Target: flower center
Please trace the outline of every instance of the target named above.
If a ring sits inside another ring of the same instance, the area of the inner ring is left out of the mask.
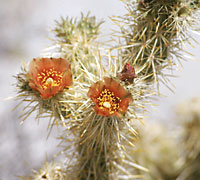
[[[52,84],[54,81],[50,76],[46,81],[47,84]]]
[[[63,73],[60,72],[55,70],[54,68],[49,68],[51,69],[46,70],[48,69],[42,69],[44,70],[39,73],[38,74],[37,79],[40,83],[42,88],[45,89],[46,89],[53,86],[60,86],[60,85],[62,82]]]
[[[104,102],[103,105],[105,108],[110,108],[111,106],[110,102]]]
[[[99,97],[97,98],[99,106],[100,106],[100,109],[104,109],[108,110],[110,114],[114,114],[114,112],[118,111],[119,107],[119,102],[120,104],[121,100],[120,98],[115,96],[114,93],[107,89],[104,89],[101,93]]]

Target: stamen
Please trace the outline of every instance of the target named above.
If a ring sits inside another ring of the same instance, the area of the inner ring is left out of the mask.
[[[114,114],[114,112],[118,111],[119,107],[119,102],[120,104],[121,100],[120,98],[115,96],[114,93],[107,89],[104,89],[101,93],[99,97],[97,98],[99,106],[100,106],[100,109],[104,109],[108,110],[110,114]]]
[[[62,73],[58,71],[54,70],[54,68],[52,68],[48,70],[46,69],[45,68],[42,72],[38,73],[37,79],[40,83],[42,88],[45,89],[49,88],[47,87],[56,86],[60,86],[60,85],[62,82],[63,73]]]

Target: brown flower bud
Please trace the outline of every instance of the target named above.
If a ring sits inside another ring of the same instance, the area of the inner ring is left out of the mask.
[[[117,77],[122,81],[124,81],[128,84],[132,84],[134,82],[134,78],[138,77],[137,76],[135,73],[135,69],[129,64],[131,63],[126,63],[124,67],[121,72],[117,74]]]

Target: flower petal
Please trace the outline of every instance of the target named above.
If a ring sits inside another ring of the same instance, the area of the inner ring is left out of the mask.
[[[38,59],[33,59],[29,66],[29,72],[33,74],[34,75],[38,75],[36,74],[44,69],[49,69],[53,67],[53,63],[50,58],[36,58]]]
[[[88,97],[89,97],[94,100],[99,97],[100,94],[104,88],[105,87],[103,82],[101,81],[97,81],[99,82],[94,83],[90,88],[88,92]]]
[[[72,74],[69,68],[67,71],[65,71],[62,79],[63,87],[66,88],[71,85],[72,85],[73,81],[72,76]]]
[[[108,110],[103,109],[99,109],[101,108],[96,105],[94,108],[94,109],[97,115],[98,114],[104,116],[111,116]],[[113,115],[114,115],[114,114],[113,113]]]
[[[106,89],[107,88],[112,91],[115,95],[116,96],[120,98],[121,98],[127,95],[128,94],[130,94],[119,84],[121,83],[119,83],[115,80],[111,78],[107,77],[104,78],[104,80],[106,85]]]
[[[61,91],[61,87],[57,86],[53,86],[53,87],[48,88],[44,90],[41,90],[41,96],[43,99],[47,99],[51,98],[51,97],[56,95],[57,93]]]
[[[124,98],[120,103],[119,107],[119,111],[125,113],[126,112],[130,102],[132,101],[132,97],[130,94],[130,97]]]
[[[62,58],[51,58],[52,64],[53,62],[53,68],[54,66],[55,70],[62,72],[64,72],[69,69],[71,69],[70,66],[69,62]]]

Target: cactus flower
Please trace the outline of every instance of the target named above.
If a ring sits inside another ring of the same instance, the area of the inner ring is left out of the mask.
[[[115,80],[111,78],[105,76],[104,81],[99,81],[93,84],[90,88],[88,92],[88,95],[95,104],[95,105],[94,109],[97,114],[104,116],[112,116],[114,115],[118,117],[126,112],[130,102],[132,101],[132,97],[130,93],[126,90]]]
[[[40,58],[38,59],[33,59],[29,66],[29,71],[27,75],[29,82],[29,86],[34,90],[39,92],[42,99],[48,99],[54,96],[59,92],[60,92],[65,88],[66,88],[72,84],[72,75],[69,62],[65,59],[61,58]]]

